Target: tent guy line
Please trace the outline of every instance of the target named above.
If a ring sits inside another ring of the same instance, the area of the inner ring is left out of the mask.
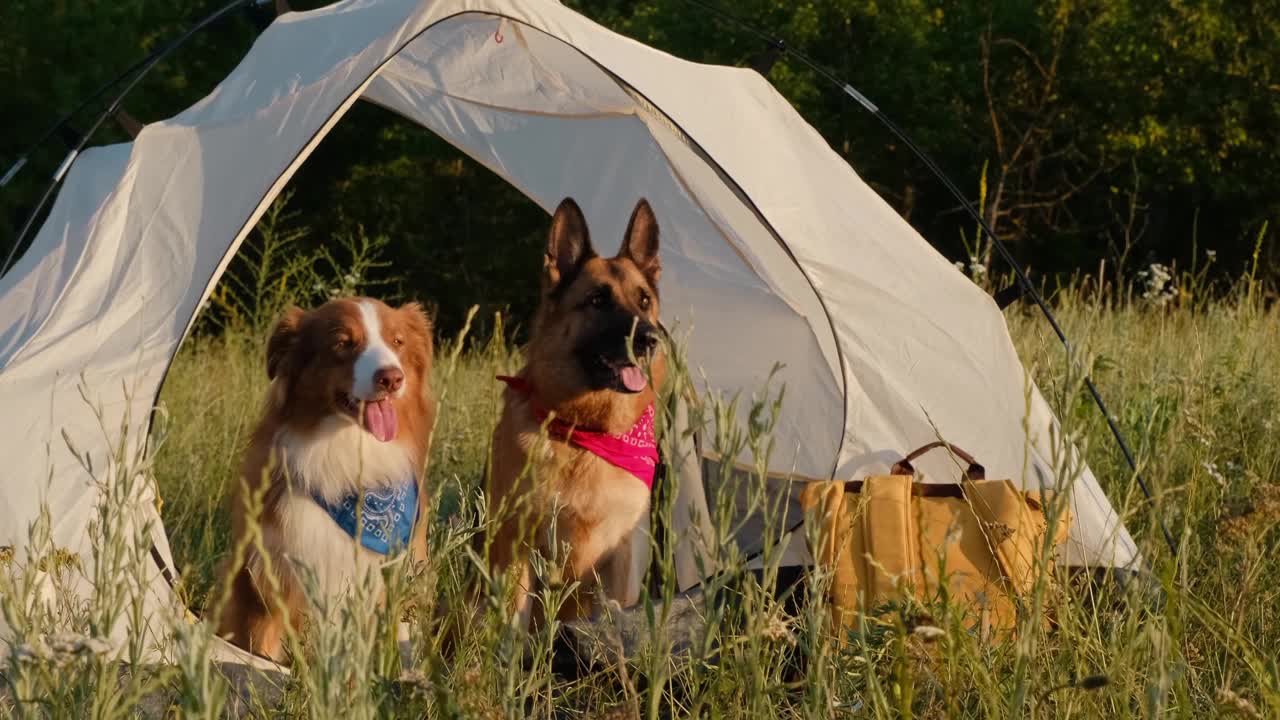
[[[734,14],[702,0],[683,0],[688,3],[712,13],[740,27],[768,43],[772,50],[794,57],[858,103],[896,137],[903,142],[960,204],[970,218],[976,222],[1014,274],[1019,296],[1029,297],[1040,310],[1063,345],[1071,363],[1077,362],[1072,356],[1074,347],[1041,294],[1031,282],[1025,271],[974,205],[928,154],[915,143],[912,138],[873,102],[850,83],[844,80],[801,51],[795,49],[775,34],[767,32]],[[1083,381],[1093,401],[1102,414],[1115,441],[1146,499],[1151,504],[1165,541],[1172,555],[1177,558],[1179,548],[1156,504],[1153,494],[1141,473],[1131,448],[1091,377],[1085,372]]]

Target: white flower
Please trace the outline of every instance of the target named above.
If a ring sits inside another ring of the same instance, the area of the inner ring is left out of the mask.
[[[61,633],[51,636],[38,636],[30,642],[19,646],[15,651],[20,662],[49,661],[61,665],[77,657],[82,657],[108,654],[113,647],[106,640],[72,633]]]
[[[55,657],[55,653],[45,640],[44,636],[38,636],[29,643],[24,643],[16,648],[16,654],[19,661],[27,661],[29,662],[42,660],[46,661],[51,660]]]
[[[777,615],[770,618],[768,622],[762,630],[762,635],[767,639],[773,642],[784,642],[791,645],[795,645],[796,639],[794,635],[791,631],[788,622],[781,617]]]
[[[1136,275],[1145,288],[1141,298],[1158,307],[1162,307],[1176,296],[1176,289],[1171,282],[1173,278],[1170,268],[1159,263],[1153,263],[1145,270],[1139,271]]]
[[[956,269],[962,273],[965,272],[965,264],[960,261],[956,261],[952,264]]]
[[[1226,483],[1225,477],[1218,469],[1216,463],[1205,461],[1201,463],[1201,465],[1208,475],[1212,478],[1221,486],[1225,487]]]
[[[61,633],[49,638],[49,644],[55,653],[69,655],[99,655],[108,653],[111,649],[110,644],[99,638],[94,638],[72,633]]]
[[[1211,262],[1216,261],[1217,251],[1215,250],[1207,250],[1206,253],[1207,259]]]

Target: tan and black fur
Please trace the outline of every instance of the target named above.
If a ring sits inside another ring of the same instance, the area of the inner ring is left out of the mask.
[[[562,620],[591,614],[597,590],[620,603],[636,592],[629,541],[649,510],[650,491],[638,478],[567,442],[542,436],[531,402],[576,428],[625,434],[655,399],[655,385],[660,387],[666,368],[659,341],[659,230],[648,201],[638,201],[619,252],[614,258],[601,258],[594,252],[583,213],[572,199],[564,199],[553,217],[542,268],[541,296],[520,376],[532,385],[533,396],[508,388],[500,421],[495,429],[487,496],[489,517],[495,521],[489,543],[489,563],[495,572],[515,568],[519,584],[515,605],[522,623],[529,624],[532,607],[528,593],[536,591],[529,562],[530,551],[551,555],[550,538],[569,545],[565,583],[579,581],[583,584],[559,614]],[[619,378],[634,356],[651,378],[642,391],[630,393]]]

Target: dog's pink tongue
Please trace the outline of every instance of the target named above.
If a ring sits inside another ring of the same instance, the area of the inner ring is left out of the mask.
[[[397,418],[394,406],[390,399],[384,399],[365,403],[364,408],[364,427],[377,439],[382,442],[388,442],[394,439],[397,433]]]
[[[647,379],[641,369],[634,365],[628,365],[619,371],[620,378],[625,388],[631,392],[639,392],[645,389],[647,383]]]

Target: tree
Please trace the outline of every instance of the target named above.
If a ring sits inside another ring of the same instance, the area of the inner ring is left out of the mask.
[[[1216,249],[1223,271],[1238,272],[1263,221],[1280,217],[1280,15],[1273,0],[1053,0],[1045,3],[846,0],[719,0],[719,6],[778,37],[857,87],[896,120],[975,201],[985,183],[982,211],[1021,262],[1050,278],[1107,260],[1187,259],[1195,239]],[[356,106],[297,175],[293,206],[312,228],[312,243],[360,230],[387,236],[407,293],[437,298],[446,330],[475,299],[496,306],[520,303],[534,290],[526,269],[535,257],[546,219],[527,199],[438,139],[378,108]],[[759,68],[870,184],[944,252],[957,257],[972,226],[940,184],[860,106],[796,58],[772,54],[767,40],[687,0],[565,0],[567,4],[624,34],[691,60]],[[143,0],[38,3],[13,0],[0,7],[0,81],[9,91],[0,102],[11,131],[0,137],[0,161],[6,166],[46,125],[90,91],[209,11]],[[210,90],[242,56],[255,34],[254,18],[241,14],[202,34],[153,73],[127,101],[127,108],[143,122],[171,116]],[[20,211],[30,206],[66,151],[56,140],[44,148],[15,184],[0,191],[0,250],[6,250]],[[125,138],[111,125],[93,139],[96,144]],[[515,242],[511,253],[490,253],[493,242]]]

